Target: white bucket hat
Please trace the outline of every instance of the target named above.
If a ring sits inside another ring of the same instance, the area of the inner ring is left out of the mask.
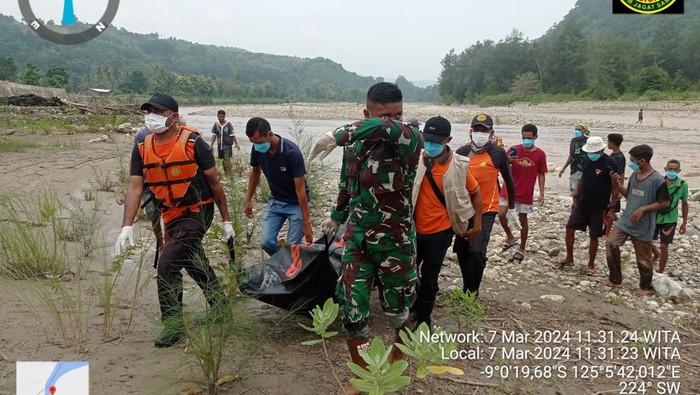
[[[593,153],[598,152],[605,149],[606,146],[601,137],[596,136],[592,136],[587,139],[586,144],[582,148],[583,151]]]

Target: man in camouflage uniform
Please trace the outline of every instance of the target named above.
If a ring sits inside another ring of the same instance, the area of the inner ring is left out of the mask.
[[[380,303],[391,325],[397,332],[406,326],[409,309],[414,302],[417,279],[415,264],[415,228],[412,220],[413,212],[411,193],[421,149],[421,139],[417,128],[401,123],[402,112],[402,93],[396,85],[384,82],[372,85],[367,94],[367,107],[364,111],[365,120],[346,125],[328,133],[317,142],[310,155],[310,160],[321,151],[331,149],[335,146],[344,146],[344,152],[337,203],[329,218],[320,225],[326,234],[335,234],[340,224],[347,221],[347,229],[343,237],[345,244],[341,277],[338,283],[338,298],[340,302],[343,328],[348,334],[348,346],[353,362],[361,366],[367,366],[357,352],[369,342],[369,317],[371,288],[378,278]],[[394,346],[391,359],[399,359],[404,355]],[[343,389],[344,393],[358,393],[347,383]]]

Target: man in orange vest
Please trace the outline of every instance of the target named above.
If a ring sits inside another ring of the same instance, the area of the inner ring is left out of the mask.
[[[165,225],[166,243],[163,248],[157,268],[157,287],[164,329],[155,341],[155,347],[169,347],[177,343],[185,334],[182,316],[182,278],[181,269],[185,269],[203,291],[215,319],[226,319],[226,300],[215,273],[209,264],[202,245],[202,239],[211,224],[214,214],[214,203],[218,206],[222,218],[227,239],[235,237],[224,192],[219,182],[211,149],[195,129],[179,125],[178,103],[170,96],[162,93],[157,93],[141,106],[141,110],[146,111],[145,124],[153,133],[134,146],[131,158],[129,185],[126,194],[122,229],[116,244],[116,251],[118,255],[127,241],[133,246],[133,226],[144,184],[152,191]]]

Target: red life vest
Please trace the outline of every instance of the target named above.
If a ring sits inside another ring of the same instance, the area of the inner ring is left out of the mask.
[[[157,204],[161,211],[165,222],[178,218],[185,212],[199,212],[199,206],[213,201],[208,183],[199,168],[195,160],[187,155],[187,144],[193,144],[200,137],[195,129],[185,126],[179,126],[177,139],[169,155],[163,161],[156,151],[153,134],[147,136],[138,147],[143,163],[143,170],[146,186],[154,193]]]

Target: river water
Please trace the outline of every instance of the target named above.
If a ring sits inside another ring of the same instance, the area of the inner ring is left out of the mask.
[[[700,141],[700,132],[690,132],[693,136],[687,136],[690,144],[673,144],[667,136],[640,130],[618,130],[598,129],[592,134],[602,137],[605,142],[608,133],[623,133],[625,140],[622,149],[626,157],[629,149],[634,145],[643,143],[648,144],[655,148],[655,155],[651,163],[663,174],[664,165],[668,159],[675,158],[685,162],[683,175],[692,185],[700,182],[700,168],[696,160],[699,145],[693,141]],[[570,140],[573,136],[573,125],[539,127],[539,137],[535,144],[546,152],[548,162],[554,167],[561,167],[567,159]],[[193,113],[202,109],[198,107],[183,108],[182,113],[188,124],[200,130],[208,142],[211,138],[211,129],[216,120],[215,112],[210,116],[197,115]],[[304,131],[311,134],[315,138],[330,130],[354,120],[322,120],[310,119],[303,122]],[[502,137],[506,147],[521,143],[520,134],[521,125],[495,125],[496,134]],[[252,145],[245,135],[245,124],[249,118],[231,117],[227,120],[232,123],[243,152],[250,152]],[[556,173],[549,173],[546,180],[547,190],[557,194],[568,194],[568,169],[563,178],[559,178]],[[468,141],[469,125],[464,123],[452,123],[452,139],[450,145],[454,150]],[[284,137],[291,138],[292,123],[290,119],[267,118],[271,124],[274,132]],[[325,160],[339,168],[341,162],[342,150],[337,148]],[[628,176],[632,170],[626,169]]]

